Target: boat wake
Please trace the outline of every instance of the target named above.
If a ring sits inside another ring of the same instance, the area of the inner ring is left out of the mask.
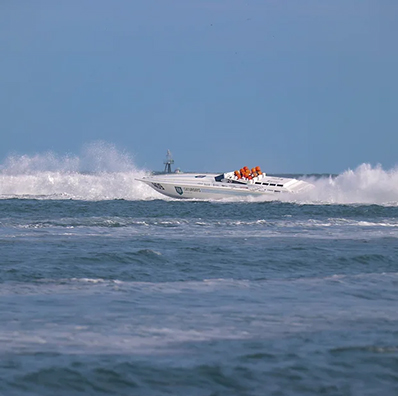
[[[111,200],[116,199],[137,200],[170,199],[158,193],[136,179],[149,174],[148,170],[138,168],[129,154],[119,150],[109,143],[96,142],[86,146],[79,156],[64,155],[60,156],[50,152],[33,156],[23,155],[8,157],[0,167],[0,199],[18,198],[39,199]],[[379,165],[362,164],[353,170],[348,170],[337,176],[315,176],[299,178],[314,185],[313,189],[297,194],[286,194],[276,197],[265,197],[229,198],[220,202],[249,202],[280,201],[301,204],[359,204],[398,205],[398,169],[385,170]]]
[[[381,165],[373,166],[369,164],[363,164],[352,170],[350,169],[337,176],[322,177],[318,178],[314,177],[305,179],[315,185],[315,188],[300,197],[301,202],[336,204],[372,204],[398,206],[398,168],[394,168],[390,170],[384,170]]]

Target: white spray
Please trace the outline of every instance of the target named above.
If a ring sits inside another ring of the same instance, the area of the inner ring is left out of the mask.
[[[118,199],[139,200],[159,198],[159,194],[144,184],[134,179],[143,176],[147,171],[137,168],[128,154],[118,150],[112,145],[102,142],[96,142],[86,146],[80,156],[73,156],[69,155],[59,156],[51,152],[32,156],[10,156],[0,168],[0,198],[7,198],[15,197],[22,198],[27,197],[31,198],[56,199],[69,198],[87,200],[99,200]]]
[[[368,164],[362,164],[354,170],[350,169],[335,177],[309,178],[308,181],[315,185],[314,189],[308,192],[300,198],[305,201],[335,204],[371,204],[398,205],[398,169],[385,170],[379,165],[374,167]]]

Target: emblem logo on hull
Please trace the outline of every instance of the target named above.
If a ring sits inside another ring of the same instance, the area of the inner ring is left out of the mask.
[[[175,187],[176,192],[180,195],[184,194],[183,193],[183,189],[180,187]]]

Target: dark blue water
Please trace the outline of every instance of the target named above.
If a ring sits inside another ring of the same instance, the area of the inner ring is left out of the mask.
[[[360,204],[305,204],[274,202],[197,202],[154,200],[122,200],[98,201],[31,199],[2,199],[0,205],[0,395],[9,395],[270,395],[398,395],[398,207]]]

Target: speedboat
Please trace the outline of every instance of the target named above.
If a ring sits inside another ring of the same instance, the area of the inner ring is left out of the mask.
[[[277,197],[288,193],[301,193],[313,188],[313,185],[305,181],[292,178],[269,176],[264,173],[258,168],[253,168],[256,172],[245,173],[234,171],[220,174],[206,173],[170,173],[145,176],[137,180],[142,181],[160,193],[173,198],[188,199],[223,199],[232,197],[265,196]]]

